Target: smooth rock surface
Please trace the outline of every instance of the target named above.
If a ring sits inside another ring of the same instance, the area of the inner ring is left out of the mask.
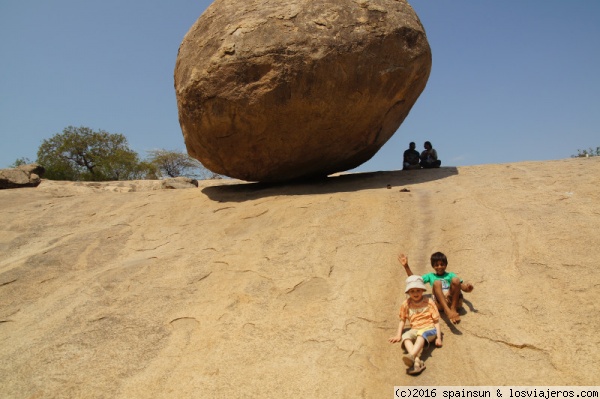
[[[189,30],[180,47],[175,70],[175,84],[180,123],[189,154],[199,160],[213,172],[249,181],[281,181],[304,177],[325,175],[354,168],[371,158],[396,131],[425,87],[431,68],[431,53],[423,27],[410,5],[404,0],[260,0],[252,1],[216,0]]]
[[[600,156],[596,158],[343,175],[312,184],[262,185],[230,180],[200,181],[198,190],[156,190],[142,182],[129,182],[134,191],[115,191],[115,186],[44,181],[35,189],[0,190],[0,397],[9,398],[392,398],[394,386],[523,386],[600,385],[600,318],[596,317],[600,300],[598,259],[600,215]],[[427,369],[418,377],[406,376],[400,346],[386,341],[397,330],[399,305],[404,298],[404,273],[396,258],[400,251],[407,253],[414,273],[430,272],[429,255],[442,250],[449,258],[449,269],[476,286],[466,299],[461,323],[455,327],[442,320],[444,346],[426,352]]]

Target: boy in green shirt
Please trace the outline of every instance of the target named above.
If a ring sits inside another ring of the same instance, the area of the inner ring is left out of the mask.
[[[444,311],[452,323],[456,324],[460,323],[460,317],[457,311],[462,305],[462,292],[471,292],[474,287],[471,283],[465,283],[454,273],[446,271],[448,263],[447,258],[442,252],[437,252],[431,255],[431,264],[435,272],[423,275],[423,281],[431,285],[437,308]],[[404,268],[408,276],[414,275],[413,274],[408,264],[408,259],[406,255],[400,253],[398,260]]]

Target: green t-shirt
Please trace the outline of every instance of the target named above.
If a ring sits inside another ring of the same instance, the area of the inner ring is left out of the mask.
[[[424,283],[429,283],[432,287],[435,280],[442,280],[442,290],[449,290],[452,278],[457,277],[456,273],[450,272],[446,272],[442,275],[438,275],[435,273],[428,273],[422,276]],[[462,282],[462,278],[460,281]]]

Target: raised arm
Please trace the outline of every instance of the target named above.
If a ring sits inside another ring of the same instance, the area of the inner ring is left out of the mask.
[[[402,253],[398,255],[398,259],[400,263],[404,268],[404,269],[407,274],[407,276],[409,276],[413,275],[408,263],[408,257],[404,254]]]

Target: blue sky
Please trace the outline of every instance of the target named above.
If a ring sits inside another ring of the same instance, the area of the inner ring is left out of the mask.
[[[431,140],[444,164],[456,166],[567,158],[584,148],[600,146],[600,1],[584,0],[453,0],[411,0],[411,4],[424,24],[433,55],[432,72],[426,88],[400,129],[373,158],[354,171],[396,170],[401,168],[401,155],[409,141],[415,141],[419,150],[425,140]],[[7,167],[22,156],[34,160],[40,143],[70,125],[125,134],[131,148],[143,156],[151,149],[184,149],[173,86],[173,72],[178,48],[184,35],[210,2],[203,0],[140,1],[124,0],[85,1],[81,0],[0,0],[0,168]]]

